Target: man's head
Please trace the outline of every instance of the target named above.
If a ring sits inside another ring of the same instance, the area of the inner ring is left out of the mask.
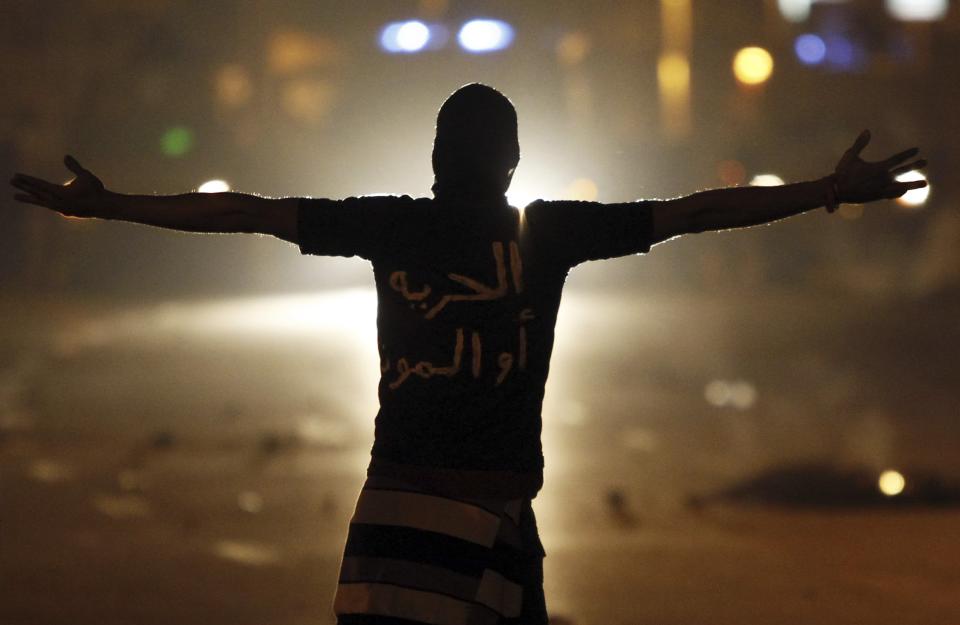
[[[505,193],[519,159],[519,150],[516,112],[511,102],[498,91],[485,85],[475,83],[461,87],[446,100],[438,113],[435,140],[432,159],[436,183],[434,189],[484,193]]]

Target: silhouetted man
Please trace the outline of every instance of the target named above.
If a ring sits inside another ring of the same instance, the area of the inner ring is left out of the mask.
[[[368,477],[358,500],[344,552],[335,607],[340,624],[417,624],[547,623],[542,586],[542,550],[530,502],[542,486],[541,408],[562,288],[569,269],[584,261],[648,252],[650,246],[681,234],[762,224],[824,206],[832,211],[842,202],[866,202],[899,196],[924,182],[895,182],[895,175],[926,165],[912,148],[879,162],[867,163],[858,156],[870,139],[865,131],[841,159],[833,173],[818,180],[782,186],[718,189],[671,200],[618,203],[536,201],[520,211],[504,199],[520,156],[515,108],[504,96],[491,88],[473,83],[456,91],[440,109],[433,153],[434,198],[366,197],[344,199],[271,199],[236,193],[135,196],[107,192],[100,180],[68,156],[64,163],[77,177],[63,186],[19,174],[13,178],[17,199],[75,216],[124,220],[187,231],[265,233],[298,244],[303,254],[359,256],[372,261],[378,295],[378,344],[381,362],[380,405]]]

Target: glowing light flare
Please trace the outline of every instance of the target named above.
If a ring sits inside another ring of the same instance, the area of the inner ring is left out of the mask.
[[[774,61],[772,55],[763,48],[755,46],[744,47],[736,53],[733,63],[734,74],[738,81],[745,85],[753,86],[761,84],[770,79],[774,68]]]
[[[688,57],[683,52],[669,52],[661,55],[658,60],[657,73],[660,101],[662,125],[667,134],[676,137],[681,137],[687,134],[691,128],[690,107],[690,65]]]
[[[690,69],[689,62],[685,55],[678,53],[669,53],[661,56],[658,61],[658,82],[662,94],[666,97],[674,98],[683,97],[689,92],[690,84]]]
[[[901,206],[914,208],[922,206],[927,202],[930,192],[930,187],[928,183],[928,186],[918,189],[912,189],[896,200]],[[900,182],[908,182],[926,180],[925,175],[921,172],[915,170],[904,173],[896,177],[896,180]]]
[[[166,130],[161,137],[161,150],[164,155],[175,158],[180,157],[188,153],[192,148],[194,144],[194,139],[193,132],[188,128],[184,126],[174,126]]]
[[[794,43],[794,50],[798,59],[805,65],[817,65],[821,63],[826,59],[827,53],[827,45],[821,37],[815,34],[807,33],[797,37]]]
[[[764,174],[759,174],[753,177],[750,182],[750,186],[781,186],[785,184],[785,182],[782,178],[775,174],[766,173]]]
[[[529,164],[518,169],[506,194],[509,205],[520,209],[522,213],[524,208],[532,202],[539,199],[547,200],[556,198],[559,193],[564,187],[563,183],[555,184],[550,184],[549,178],[541,171],[532,171]]]
[[[778,0],[777,2],[781,15],[787,20],[793,22],[801,22],[806,20],[809,16],[813,0]]]
[[[904,490],[906,486],[906,481],[904,476],[896,470],[889,469],[882,472],[879,477],[877,485],[881,493],[889,497],[893,497],[901,494]]]
[[[885,4],[888,13],[896,19],[903,21],[919,21],[926,22],[943,20],[949,8],[949,0],[886,0]]]
[[[522,211],[528,204],[543,197],[537,194],[536,190],[532,187],[514,182],[506,194],[507,200],[510,205],[519,209]]]
[[[782,16],[787,20],[796,23],[806,21],[810,16],[812,5],[816,3],[825,4],[841,4],[849,0],[777,0],[778,7]]]
[[[467,22],[463,25],[458,34],[458,42],[463,49],[472,53],[488,53],[503,50],[510,46],[514,37],[514,29],[504,21],[489,19],[475,19]]]
[[[390,23],[381,31],[380,44],[383,49],[390,53],[415,53],[426,49],[431,40],[431,28],[426,24],[417,20]]]
[[[226,181],[219,179],[214,179],[205,182],[198,187],[198,192],[203,193],[217,193],[230,191],[231,187]]]

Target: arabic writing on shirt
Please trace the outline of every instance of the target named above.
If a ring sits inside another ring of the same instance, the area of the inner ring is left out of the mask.
[[[394,271],[389,278],[389,286],[407,301],[417,305],[424,312],[424,319],[432,320],[452,302],[472,302],[497,300],[508,296],[512,282],[514,294],[522,294],[524,287],[522,273],[522,261],[517,241],[510,241],[507,245],[510,281],[507,274],[508,270],[503,241],[492,242],[492,251],[496,272],[496,286],[489,286],[473,278],[455,273],[446,274],[448,279],[467,288],[472,292],[443,294],[431,307],[427,300],[435,292],[429,284],[417,290],[411,290],[406,271]],[[395,366],[396,378],[387,385],[392,390],[399,388],[413,375],[426,379],[438,376],[453,377],[460,373],[463,363],[466,328],[458,327],[456,331],[451,361],[449,365],[440,366],[428,361],[419,361],[412,365],[407,357],[397,359]],[[499,386],[510,374],[515,365],[519,370],[526,370],[528,348],[525,324],[536,317],[531,308],[523,308],[514,320],[518,323],[516,352],[502,352],[496,357],[497,368],[495,385]],[[479,379],[483,372],[483,344],[481,332],[470,330],[470,373],[474,379]],[[385,359],[381,364],[381,374],[386,375],[391,369],[391,362]]]

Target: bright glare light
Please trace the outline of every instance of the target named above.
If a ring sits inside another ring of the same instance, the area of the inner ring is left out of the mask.
[[[226,192],[230,190],[230,186],[226,181],[219,179],[214,179],[203,183],[198,187],[198,192],[203,193],[215,193]]]
[[[826,44],[822,38],[815,34],[806,33],[797,37],[794,46],[795,52],[799,60],[806,65],[816,65],[822,63],[826,57],[827,49]]]
[[[743,48],[736,54],[733,65],[733,70],[737,80],[746,85],[756,85],[764,83],[771,77],[774,66],[773,58],[767,50],[756,46]]]
[[[514,35],[513,28],[508,24],[502,21],[489,19],[477,19],[466,22],[458,33],[458,40],[461,46],[468,52],[477,53],[493,52],[507,48],[512,42]]]
[[[943,19],[949,8],[949,0],[886,0],[887,11],[896,19],[904,21],[937,21]]]
[[[785,184],[784,180],[780,177],[774,174],[771,174],[761,174],[754,176],[750,183],[751,186],[780,186]]]
[[[900,205],[910,207],[918,207],[923,205],[927,202],[930,192],[929,185],[923,188],[911,190],[896,200]],[[927,180],[922,172],[914,170],[897,176],[896,180],[900,182],[909,182],[923,180]]]
[[[429,44],[431,34],[429,27],[422,22],[415,20],[388,24],[382,31],[380,41],[382,48],[386,51],[392,53],[413,53],[421,51]]]
[[[904,476],[896,470],[887,470],[882,472],[878,480],[878,487],[883,494],[890,497],[896,496],[900,494],[904,491],[906,483]]]
[[[538,199],[545,199],[534,189],[521,184],[512,183],[506,194],[507,200],[510,205],[519,209],[523,209],[532,202]]]
[[[778,0],[778,7],[783,17],[789,21],[796,22],[801,22],[806,20],[809,16],[811,7],[813,0]]]

